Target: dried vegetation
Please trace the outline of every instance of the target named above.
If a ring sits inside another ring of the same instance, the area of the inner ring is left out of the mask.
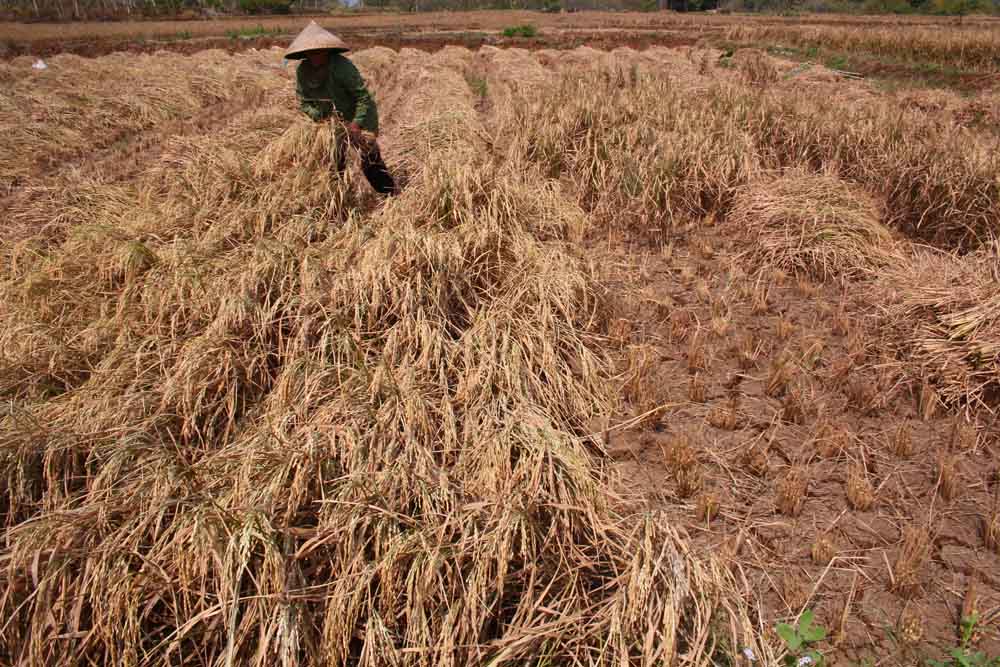
[[[924,250],[915,251],[910,259],[894,266],[884,282],[893,290],[886,323],[898,328],[901,343],[899,353],[924,368],[923,377],[942,399],[950,403],[980,407],[995,403],[1000,391],[1000,290],[1000,245],[993,241],[971,254],[962,255]]]
[[[42,225],[4,243],[1,387],[8,406],[0,416],[5,527],[2,652],[20,664],[522,664],[547,662],[593,664],[707,664],[722,646],[751,646],[766,655],[729,573],[709,557],[695,556],[668,520],[622,500],[586,426],[615,405],[596,283],[567,243],[588,224],[582,210],[529,162],[491,160],[487,129],[459,70],[474,63],[471,53],[358,55],[394,124],[386,134],[386,153],[409,182],[404,195],[378,206],[357,176],[332,177],[331,132],[298,119],[287,93],[238,114],[209,136],[176,137],[137,177],[64,184],[46,208],[24,208],[25,221],[63,210],[57,232]],[[701,489],[697,461],[678,449],[678,486],[684,498]],[[104,117],[97,103],[83,107],[77,129]],[[174,62],[178,77],[201,75]]]
[[[753,183],[738,194],[734,202],[730,219],[744,226],[753,237],[753,246],[761,255],[757,261],[791,272],[804,272],[822,279],[844,276],[856,277],[882,269],[893,259],[893,238],[881,222],[882,216],[868,195],[852,191],[849,185],[837,178],[807,173],[791,173]]]
[[[1000,46],[1000,39],[994,26],[983,24],[953,25],[949,26],[912,24],[902,31],[898,26],[888,26],[876,21],[869,21],[864,25],[803,25],[777,24],[765,25],[748,22],[727,29],[726,36],[731,41],[775,44],[817,48],[856,53],[863,53],[898,61],[928,62],[982,72],[995,72],[997,65],[996,54]]]
[[[768,613],[834,605],[843,631],[859,581],[894,600],[914,600],[935,586],[934,527],[920,513],[945,506],[944,523],[972,522],[977,549],[998,551],[997,507],[968,466],[995,455],[983,416],[996,409],[1000,360],[997,158],[982,136],[876,97],[838,106],[788,85],[787,64],[754,52],[737,69],[719,68],[714,50],[528,52],[488,48],[425,53],[374,48],[355,55],[380,98],[384,154],[408,185],[402,197],[379,203],[355,173],[333,178],[330,135],[299,119],[276,54],[185,61],[160,55],[170,104],[150,92],[130,111],[95,93],[77,111],[18,129],[13,108],[0,107],[0,124],[13,137],[2,181],[14,215],[0,250],[0,455],[5,529],[2,651],[19,664],[461,664],[707,665],[748,646],[764,661],[774,659],[759,630]],[[611,434],[659,443],[659,456],[635,461],[664,471],[655,511],[635,501],[604,451]],[[74,172],[65,161],[112,154],[108,131],[172,133],[135,172]],[[599,250],[626,239],[627,278],[666,290],[634,309],[614,307],[614,267]],[[205,136],[168,126],[227,101],[242,107]],[[678,525],[694,520],[703,535],[724,531],[726,547],[699,549]],[[59,100],[66,83],[57,65],[37,94]],[[86,63],[89,79],[122,66],[112,57]],[[19,106],[27,104],[27,73],[12,75]],[[735,567],[721,568],[715,552],[729,554]],[[30,145],[39,161],[16,159]],[[960,411],[977,427],[954,425]]]
[[[232,56],[220,51],[205,51],[188,58],[167,54],[143,55],[115,54],[94,60],[63,54],[46,60],[49,69],[39,72],[0,63],[0,80],[4,81],[5,93],[0,99],[0,132],[5,137],[0,149],[0,195],[8,194],[15,185],[32,185],[39,170],[68,169],[69,164],[90,156],[94,150],[122,144],[139,133],[172,122],[188,120],[203,114],[228,113],[223,104],[258,105],[265,93],[286,83],[273,67],[245,55]]]

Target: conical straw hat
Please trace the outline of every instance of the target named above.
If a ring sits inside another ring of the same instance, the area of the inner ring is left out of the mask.
[[[346,44],[339,38],[318,25],[314,20],[307,25],[286,50],[285,59],[300,59],[305,58],[307,52],[318,50],[331,50],[337,52],[344,52],[349,50]]]

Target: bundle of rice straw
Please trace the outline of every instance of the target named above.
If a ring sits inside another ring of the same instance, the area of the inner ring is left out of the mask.
[[[753,240],[755,253],[761,261],[787,271],[804,272],[821,279],[840,277],[860,278],[870,274],[887,264],[894,255],[893,237],[887,228],[880,223],[880,211],[873,198],[835,177],[798,171],[792,171],[751,182],[736,194],[729,220],[743,227]]]

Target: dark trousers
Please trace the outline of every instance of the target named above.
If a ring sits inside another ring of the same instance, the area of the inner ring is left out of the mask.
[[[397,194],[396,185],[383,160],[377,143],[373,141],[366,145],[357,145],[361,161],[362,172],[372,187],[378,194],[391,195]],[[346,167],[347,150],[346,143],[341,146],[337,168],[338,172],[343,172]]]

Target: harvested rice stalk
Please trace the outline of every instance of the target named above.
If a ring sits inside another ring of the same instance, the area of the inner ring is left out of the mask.
[[[51,401],[43,395],[0,417],[0,459],[8,531],[0,610],[8,622],[0,650],[25,664],[270,665],[274,664],[451,665],[563,663],[606,665],[712,664],[720,647],[745,646],[772,662],[729,573],[710,559],[695,556],[663,515],[638,513],[613,495],[616,481],[583,434],[593,417],[611,412],[610,364],[595,343],[596,289],[582,263],[560,242],[581,219],[575,206],[558,205],[558,190],[518,164],[500,169],[457,144],[410,143],[423,160],[406,192],[373,213],[351,182],[330,181],[328,144],[286,120],[256,132],[225,134],[200,146],[177,145],[128,198],[157,260],[126,279],[77,293],[80,334],[84,339],[113,319],[115,333],[94,356],[87,378]],[[62,292],[85,286],[78,242],[52,246],[43,261],[61,290],[45,298],[69,304]],[[99,191],[87,211],[116,210]],[[413,125],[434,127],[436,109],[428,107]],[[46,314],[53,324],[67,324],[60,308]]]
[[[1000,389],[1000,295],[995,287],[1000,280],[1000,245],[992,244],[974,253],[963,256],[927,251],[916,252],[910,261],[897,265],[885,277],[885,285],[899,296],[886,313],[885,321],[892,329],[898,355],[914,362],[918,367],[913,374],[933,383],[940,398],[952,405],[993,409]]]
[[[868,275],[889,263],[894,256],[891,233],[879,222],[879,212],[872,200],[841,181],[827,176],[792,172],[776,177],[751,183],[736,196],[730,217],[732,221],[743,226],[754,240],[760,261],[787,271],[804,272],[821,279],[840,277],[858,278]]]

